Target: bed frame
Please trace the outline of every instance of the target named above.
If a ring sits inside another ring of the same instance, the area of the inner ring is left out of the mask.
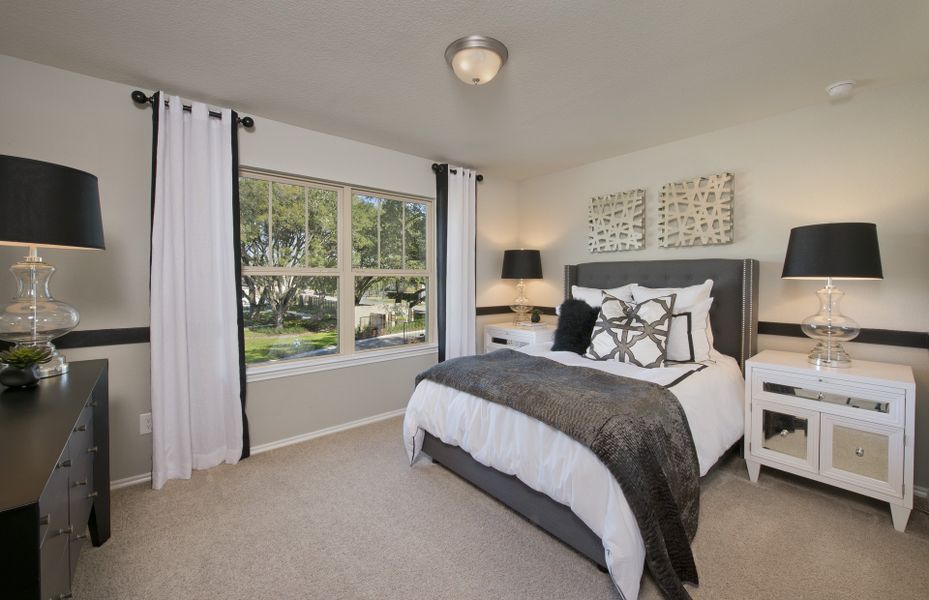
[[[713,279],[713,303],[710,313],[715,349],[736,359],[743,370],[745,361],[755,353],[757,339],[758,261],[751,259],[696,259],[678,260],[612,262],[596,262],[565,266],[565,298],[571,297],[571,285],[599,288],[611,288],[634,282],[650,287],[683,287],[701,283],[707,279]],[[423,449],[433,460],[501,502],[595,563],[601,571],[606,571],[602,541],[568,507],[528,487],[516,478],[481,464],[459,447],[447,445],[426,431]]]

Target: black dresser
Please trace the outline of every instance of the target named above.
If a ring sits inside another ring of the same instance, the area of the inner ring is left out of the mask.
[[[42,600],[71,598],[71,581],[80,551],[89,537],[95,547],[103,544],[110,537],[110,499],[108,409],[108,365],[105,359],[70,363],[70,372],[62,376],[41,380],[37,387],[19,390],[0,387],[0,549],[0,598],[7,600]]]

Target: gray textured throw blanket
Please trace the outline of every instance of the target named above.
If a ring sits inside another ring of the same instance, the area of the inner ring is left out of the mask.
[[[582,367],[569,366],[547,359],[509,350],[500,350],[489,354],[454,359],[438,364],[417,376],[417,382],[426,379],[519,411],[555,428],[588,447],[607,466],[618,482],[637,520],[645,545],[647,566],[666,598],[690,599],[681,582],[699,583],[690,543],[697,529],[699,505],[699,466],[690,429],[681,405],[672,393],[660,385]]]

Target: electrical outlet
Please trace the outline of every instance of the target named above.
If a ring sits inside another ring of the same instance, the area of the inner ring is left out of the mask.
[[[151,434],[152,432],[152,415],[149,411],[149,413],[140,414],[139,423],[140,435]]]

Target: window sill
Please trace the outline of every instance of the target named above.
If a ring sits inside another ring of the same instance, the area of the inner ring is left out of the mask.
[[[345,355],[339,355],[302,360],[288,361],[247,367],[247,382],[249,383],[336,369],[419,356],[423,356],[436,353],[438,347],[437,343],[414,344],[407,348],[382,350],[375,350]]]

